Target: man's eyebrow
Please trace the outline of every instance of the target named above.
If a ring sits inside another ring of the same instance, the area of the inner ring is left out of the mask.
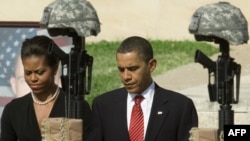
[[[140,67],[137,65],[133,65],[135,66],[122,67],[118,66],[118,69],[135,69]]]

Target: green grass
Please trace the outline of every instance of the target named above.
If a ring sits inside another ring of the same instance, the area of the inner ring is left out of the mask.
[[[94,43],[87,43],[85,48],[89,55],[93,56],[94,60],[92,74],[92,81],[91,85],[92,85],[90,94],[85,97],[88,102],[92,105],[93,98],[105,92],[119,87],[122,85],[119,77],[117,68],[116,63],[116,49],[119,45],[121,41],[107,42],[109,41],[102,41]],[[188,63],[194,62],[195,50],[199,49],[208,56],[212,55],[219,52],[218,48],[209,44],[205,42],[182,41],[156,40],[150,40],[153,47],[154,52],[154,56],[157,60],[157,67],[153,74],[155,76],[167,72],[167,71]]]

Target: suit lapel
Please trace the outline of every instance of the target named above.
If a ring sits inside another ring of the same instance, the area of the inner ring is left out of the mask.
[[[121,96],[117,97],[119,99],[114,101],[118,102],[117,103],[113,105],[117,105],[113,108],[115,108],[117,113],[117,117],[116,117],[120,122],[117,123],[118,130],[120,130],[119,133],[120,131],[119,135],[120,133],[120,138],[125,141],[125,140],[129,140],[128,135],[129,137],[128,133],[127,120],[127,91],[124,89],[122,89],[120,93]]]
[[[156,85],[154,97],[153,103],[150,116],[148,125],[146,134],[145,141],[154,140],[157,135],[158,134],[160,129],[163,124],[163,123],[167,117],[168,113],[169,115],[169,110],[167,105],[168,103],[168,99],[167,101],[166,95],[161,93],[159,86]]]

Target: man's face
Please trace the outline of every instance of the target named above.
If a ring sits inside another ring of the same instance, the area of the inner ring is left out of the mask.
[[[120,77],[123,84],[129,93],[132,93],[141,94],[151,83],[152,82],[151,73],[154,69],[156,66],[156,60],[154,59],[152,59],[147,63],[141,59],[139,58],[138,53],[134,52],[130,52],[128,53],[117,53],[117,63]]]
[[[23,67],[20,56],[17,61],[16,67],[15,70],[15,76],[12,77],[10,81],[11,82],[11,86],[13,91],[16,96],[16,97],[20,97],[30,92],[31,91],[29,87],[25,81],[24,76],[24,71]]]

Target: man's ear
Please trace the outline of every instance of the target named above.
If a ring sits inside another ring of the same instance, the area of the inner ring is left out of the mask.
[[[157,65],[157,60],[153,58],[153,60],[152,58],[149,62],[150,67],[150,71],[153,72],[155,69]]]
[[[61,66],[60,62],[57,66],[57,68],[56,66],[54,72],[55,70],[54,74],[55,82],[60,88],[62,86],[61,82],[61,78],[60,78],[62,73]]]
[[[10,81],[10,83],[13,93],[16,94],[16,80],[14,76],[11,76]]]
[[[58,72],[59,66],[59,62],[57,65],[55,65],[53,72],[54,70],[54,76],[56,76]]]

